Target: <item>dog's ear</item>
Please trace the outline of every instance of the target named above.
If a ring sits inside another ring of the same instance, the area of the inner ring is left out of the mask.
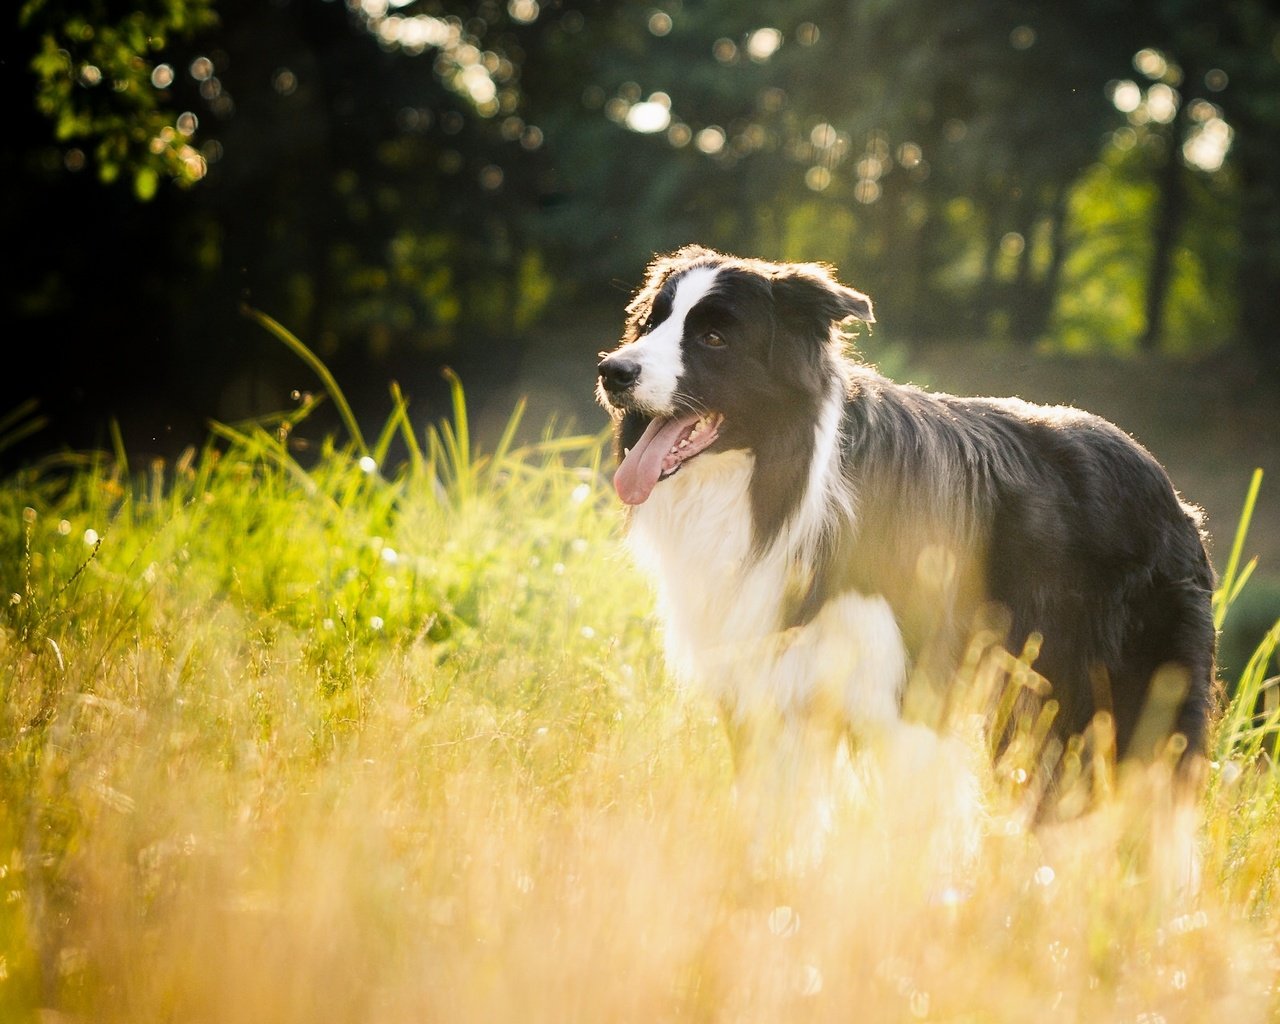
[[[817,321],[826,329],[852,318],[868,323],[876,322],[871,301],[867,295],[839,283],[827,268],[818,264],[799,264],[782,267],[772,279],[773,296],[779,311],[784,317],[811,322]]]

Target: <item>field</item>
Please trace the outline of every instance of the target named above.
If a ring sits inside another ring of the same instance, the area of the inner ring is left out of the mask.
[[[0,486],[0,744],[0,1020],[113,1022],[706,1021],[1263,1021],[1280,1019],[1280,773],[1266,754],[1277,722],[1255,720],[1277,633],[1265,637],[1219,727],[1195,831],[1201,883],[1190,888],[1177,849],[1166,768],[1100,773],[1094,811],[1061,825],[1032,831],[1025,816],[1038,762],[1029,741],[983,774],[986,810],[975,856],[958,868],[937,857],[930,822],[901,810],[947,772],[904,762],[874,797],[838,804],[821,845],[802,861],[759,856],[760,829],[735,797],[727,747],[711,708],[666,680],[647,592],[626,561],[601,438],[549,431],[540,442],[516,447],[514,428],[483,456],[473,450],[460,389],[453,418],[421,435],[400,402],[381,436],[297,451],[306,408],[270,422],[217,427],[209,445],[170,464],[130,465],[127,453],[65,458],[23,471]],[[1225,573],[1220,612],[1249,573],[1238,556]],[[974,668],[991,686],[1021,671],[1017,665]],[[410,453],[402,465],[387,464],[392,442]]]

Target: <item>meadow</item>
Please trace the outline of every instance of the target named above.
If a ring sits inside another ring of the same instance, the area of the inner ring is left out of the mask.
[[[1263,1021],[1280,1019],[1280,775],[1271,756],[1278,716],[1264,714],[1277,629],[1261,641],[1217,727],[1196,827],[1201,883],[1189,891],[1166,860],[1168,766],[1103,772],[1092,812],[1039,831],[1027,823],[1038,763],[1031,744],[1013,745],[984,776],[986,809],[976,855],[959,873],[939,873],[926,823],[901,821],[891,782],[878,800],[839,807],[820,852],[800,870],[761,870],[735,794],[727,746],[712,708],[665,677],[651,601],[621,547],[622,519],[607,478],[605,438],[548,428],[538,441],[517,444],[519,409],[506,434],[482,454],[471,441],[460,385],[452,418],[423,432],[393,388],[394,411],[380,436],[365,440],[328,379],[350,435],[300,451],[311,401],[267,421],[214,427],[208,445],[169,463],[131,464],[127,451],[58,457],[16,473],[0,487],[0,1020],[49,1022],[774,1021]],[[1249,575],[1243,531],[1224,573],[1217,611],[1224,616]],[[974,666],[990,685],[1015,680],[1024,665]],[[897,785],[919,790],[937,773],[904,765]]]

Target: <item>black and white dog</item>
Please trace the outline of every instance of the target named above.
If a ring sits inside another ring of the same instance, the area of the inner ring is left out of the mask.
[[[943,703],[975,622],[999,608],[1005,647],[1017,653],[1030,636],[1042,637],[1035,669],[1051,684],[1060,735],[1080,734],[1099,711],[1111,712],[1119,753],[1130,747],[1156,674],[1171,667],[1182,685],[1167,704],[1161,736],[1184,735],[1189,756],[1203,750],[1212,700],[1215,636],[1210,603],[1214,582],[1195,511],[1182,503],[1162,468],[1148,452],[1109,422],[1072,408],[1035,406],[1015,399],[959,398],[895,383],[844,355],[843,321],[874,322],[869,297],[837,282],[825,267],[740,259],[689,246],[655,261],[629,307],[625,337],[599,364],[598,398],[616,420],[616,492],[631,509],[629,543],[656,583],[670,667],[717,698],[733,738],[758,713],[785,719],[827,715],[857,745]]]

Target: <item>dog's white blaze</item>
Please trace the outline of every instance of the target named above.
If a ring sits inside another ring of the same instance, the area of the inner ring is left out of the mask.
[[[716,267],[700,267],[689,271],[680,277],[676,287],[671,314],[651,332],[616,350],[615,355],[636,360],[642,368],[631,397],[643,408],[659,415],[671,415],[676,411],[674,402],[684,367],[682,348],[685,321],[689,312],[710,290],[719,272]]]
[[[847,489],[840,485],[840,430],[845,401],[844,387],[842,381],[834,381],[820,411],[818,422],[814,428],[815,446],[810,465],[806,493],[793,521],[796,537],[805,550],[811,550],[835,519],[850,519],[854,513]]]
[[[828,486],[816,468],[810,475],[812,489],[821,482],[818,496],[807,495],[801,511],[764,555],[753,557],[749,486],[755,457],[742,451],[701,455],[660,486],[635,512],[629,539],[638,562],[655,580],[664,625],[667,660],[681,679],[706,691],[737,719],[744,720],[760,712],[804,717],[818,701],[841,710],[853,731],[879,732],[897,722],[907,658],[895,617],[882,596],[848,593],[828,602],[807,625],[785,630],[781,615],[796,557],[812,542],[821,526],[819,503]],[[830,458],[834,437],[817,453],[814,460]],[[828,416],[818,430],[833,429]]]

